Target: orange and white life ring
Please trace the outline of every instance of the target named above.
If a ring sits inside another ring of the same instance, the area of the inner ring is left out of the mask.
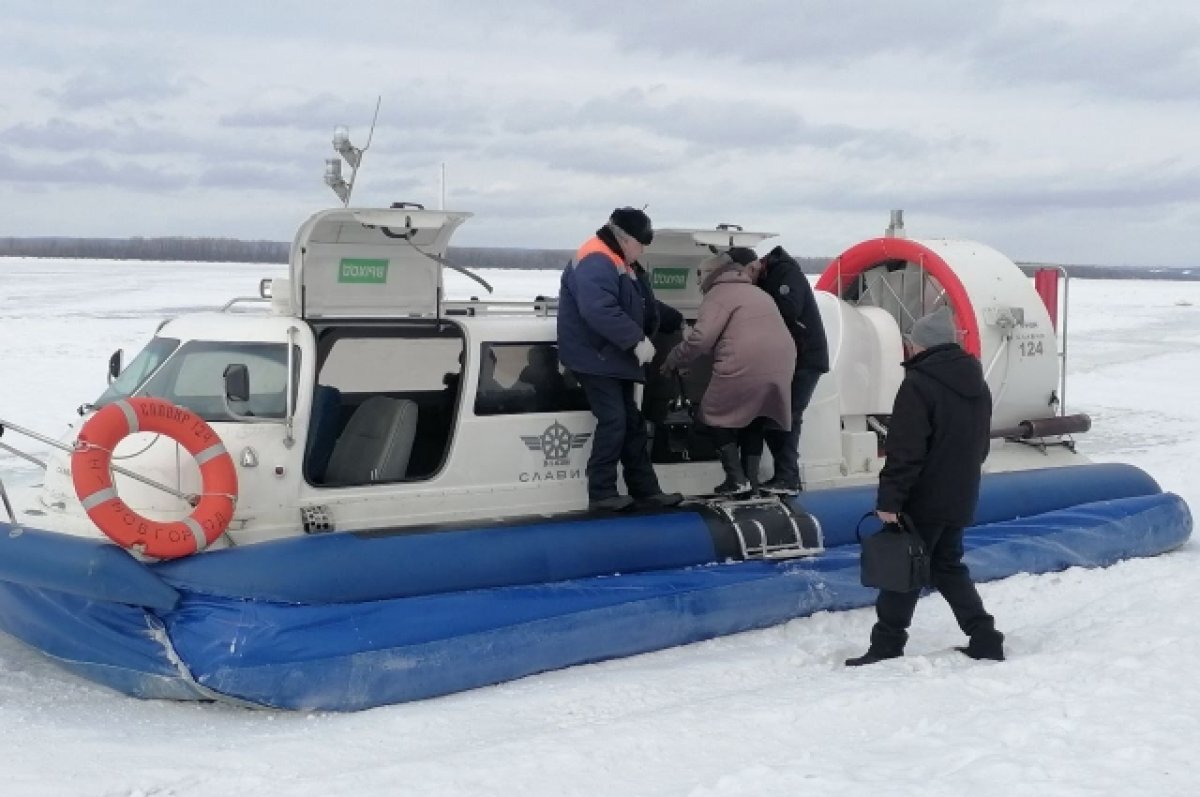
[[[182,557],[204,549],[224,533],[232,518],[237,496],[237,478],[235,466],[219,437],[205,421],[193,412],[162,399],[152,398],[129,398],[106,405],[88,420],[80,431],[71,460],[71,474],[76,493],[89,517],[109,538],[127,549],[138,549],[146,555],[162,559]],[[160,433],[176,441],[192,454],[199,466],[203,488],[194,510],[187,518],[176,521],[158,521],[146,518],[133,511],[117,494],[110,469],[113,451],[120,440],[138,431]]]

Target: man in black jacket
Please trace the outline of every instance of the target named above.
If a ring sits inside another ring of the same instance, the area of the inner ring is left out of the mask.
[[[917,528],[931,556],[933,585],[949,604],[961,629],[969,636],[969,644],[959,649],[973,658],[1003,661],[1003,634],[996,630],[993,617],[987,613],[966,566],[962,563],[964,527],[972,522],[978,498],[982,465],[989,451],[992,401],[979,360],[959,347],[952,315],[944,306],[916,321],[908,337],[911,354],[903,364],[907,372],[896,396],[885,445],[886,461],[879,478],[876,513],[883,522],[896,522],[902,513]],[[852,667],[902,656],[920,590],[904,593],[881,590],[876,603],[877,621],[872,630],[868,652],[845,663]]]
[[[781,494],[794,494],[802,491],[798,449],[803,417],[821,375],[829,370],[828,348],[822,321],[810,283],[797,262],[781,247],[777,246],[761,259],[746,268],[755,283],[773,298],[795,343],[797,358],[791,386],[791,410],[792,424],[790,430],[767,429],[765,440],[774,461],[774,476],[760,486],[766,491]],[[757,457],[741,464],[753,483],[757,483],[758,461]],[[731,255],[741,251],[740,247],[729,250]]]

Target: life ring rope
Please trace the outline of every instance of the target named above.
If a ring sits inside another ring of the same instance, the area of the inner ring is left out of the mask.
[[[120,459],[115,452],[115,447],[108,448],[78,438],[71,449],[75,452],[81,452],[91,450],[95,450],[107,453],[111,459]],[[217,444],[194,456],[196,463],[200,465],[228,452],[222,444]],[[236,502],[237,497],[236,493],[207,492],[203,491],[199,493],[179,494],[179,496],[188,502],[191,506],[195,506],[201,497],[207,495],[216,495],[226,497]]]
[[[187,409],[158,398],[129,398],[106,405],[85,423],[78,436],[71,458],[72,480],[84,510],[92,520],[110,539],[128,549],[136,550],[148,556],[165,559],[183,556],[205,549],[224,533],[232,519],[237,500],[237,474],[232,458],[218,436],[204,420]],[[171,438],[192,455],[200,470],[202,489],[200,493],[180,496],[194,509],[187,517],[176,521],[155,521],[135,512],[119,497],[114,483],[111,466],[115,448],[120,441],[134,432],[155,432]]]

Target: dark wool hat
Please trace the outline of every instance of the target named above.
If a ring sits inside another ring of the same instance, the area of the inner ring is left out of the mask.
[[[757,255],[753,249],[746,247],[731,247],[727,253],[732,261],[742,266],[748,265],[759,259]]]
[[[946,306],[942,306],[919,319],[913,324],[908,336],[909,340],[915,345],[925,349],[944,344],[957,342],[957,333],[950,310]]]
[[[622,207],[614,210],[609,220],[612,224],[620,229],[643,245],[650,245],[653,239],[653,231],[650,218],[644,211],[631,207]]]

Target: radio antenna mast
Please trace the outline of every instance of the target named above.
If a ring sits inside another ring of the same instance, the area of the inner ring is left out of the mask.
[[[366,145],[359,148],[350,143],[348,127],[340,125],[335,128],[332,144],[335,150],[342,157],[326,159],[324,182],[334,191],[345,206],[349,204],[358,170],[364,154],[370,146],[377,121],[382,99],[381,94],[377,99],[377,103],[371,124]],[[342,158],[351,166],[352,172],[348,182],[342,177]]]

